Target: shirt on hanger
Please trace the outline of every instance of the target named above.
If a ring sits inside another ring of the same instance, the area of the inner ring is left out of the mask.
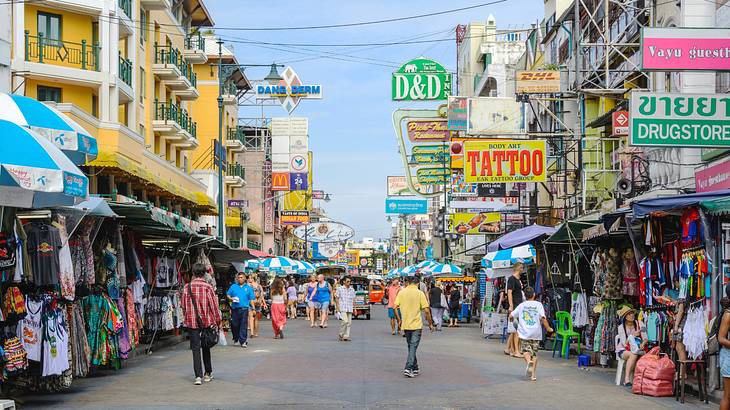
[[[28,243],[27,247],[32,269],[34,283],[40,286],[51,285],[55,285],[59,283],[59,250],[62,245],[58,229],[50,225],[39,223],[31,223],[27,231]]]

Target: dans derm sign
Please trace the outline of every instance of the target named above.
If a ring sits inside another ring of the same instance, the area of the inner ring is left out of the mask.
[[[730,29],[694,28],[643,28],[641,39],[641,66],[643,70],[730,70]]]
[[[725,148],[730,147],[730,98],[721,94],[693,94],[632,92],[630,103],[630,144],[636,146],[702,147],[718,147]]]
[[[255,87],[256,95],[256,99],[262,100],[265,99],[276,99],[290,115],[302,99],[322,99],[322,85],[311,85],[302,83],[295,71],[290,67],[286,67],[281,75],[282,79],[276,84],[261,84]]]
[[[392,74],[392,100],[397,101],[428,100],[446,100],[451,93],[452,77],[450,73],[439,63],[433,60],[422,58],[418,58],[407,62],[401,66],[399,70]]]
[[[471,183],[543,182],[546,180],[546,140],[471,140],[464,143],[464,168],[465,182]]]

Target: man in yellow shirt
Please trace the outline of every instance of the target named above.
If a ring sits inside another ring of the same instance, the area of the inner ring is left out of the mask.
[[[413,378],[419,374],[419,370],[416,355],[416,351],[420,342],[422,332],[423,324],[421,316],[421,312],[425,313],[428,324],[430,330],[433,331],[434,327],[426,295],[418,288],[418,276],[407,277],[408,286],[398,292],[394,305],[396,314],[404,332],[408,348],[408,353],[406,365],[404,371],[406,377]]]

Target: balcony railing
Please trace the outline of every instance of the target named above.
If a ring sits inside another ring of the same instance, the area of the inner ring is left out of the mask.
[[[222,94],[225,95],[237,95],[238,90],[235,84],[231,82],[224,82],[222,86]]]
[[[185,48],[189,50],[205,50],[205,43],[202,34],[199,32],[193,33],[187,35],[185,39]]]
[[[197,138],[197,124],[189,115],[186,110],[173,103],[169,102],[166,103],[155,100],[154,120],[171,121],[176,122],[181,128],[189,133],[193,138]]]
[[[237,128],[227,128],[227,139],[230,140],[236,140],[241,141],[242,144],[244,141]]]
[[[178,49],[168,45],[160,45],[155,43],[154,47],[155,51],[155,55],[154,64],[170,64],[176,66],[183,76],[187,78],[193,87],[197,87],[197,76],[193,69],[192,65],[187,63],[186,62],[183,55]]]
[[[132,19],[132,11],[131,13],[132,7],[132,0],[118,0],[118,4],[119,6],[124,12],[128,18]]]
[[[132,64],[131,60],[125,59],[127,58],[122,57],[121,52],[119,55],[119,76],[127,85],[132,86]]]
[[[100,46],[97,44],[89,45],[86,40],[82,40],[81,43],[45,38],[42,32],[33,37],[27,29],[25,32],[25,61],[31,61],[41,63],[51,62],[61,65],[88,70],[99,71],[99,56]]]
[[[261,250],[262,248],[260,243],[252,240],[247,240],[247,247],[250,249]]]
[[[242,164],[236,163],[229,163],[227,167],[227,175],[230,176],[236,176],[240,177],[245,180],[245,169]]]

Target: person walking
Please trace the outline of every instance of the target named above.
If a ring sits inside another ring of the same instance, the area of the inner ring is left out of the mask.
[[[416,352],[420,342],[422,333],[423,323],[421,316],[421,312],[425,313],[429,328],[432,332],[434,330],[433,321],[426,296],[418,287],[418,278],[414,276],[407,278],[409,285],[398,293],[394,306],[396,314],[400,319],[407,343],[408,353],[406,364],[403,372],[404,376],[411,378],[416,377],[420,372],[417,359]]]
[[[525,296],[527,300],[518,305],[510,314],[510,320],[515,319],[518,321],[517,330],[517,334],[521,342],[522,350],[521,352],[527,364],[525,375],[530,377],[532,381],[536,381],[536,372],[538,357],[539,344],[543,337],[541,325],[544,326],[549,335],[553,330],[547,321],[543,305],[535,300],[535,293],[533,288],[528,286],[524,290]]]
[[[331,297],[332,291],[329,283],[324,279],[324,275],[320,274],[317,277],[317,283],[312,298],[314,301],[314,307],[320,314],[320,321],[319,328],[327,328],[327,324],[329,312],[329,305],[331,301]]]
[[[234,344],[238,343],[241,347],[246,348],[248,345],[247,341],[248,337],[249,312],[253,307],[253,302],[255,298],[254,292],[250,285],[246,282],[246,278],[244,273],[237,273],[236,282],[230,286],[227,292],[227,297],[231,305],[231,326],[232,336]]]
[[[437,281],[432,287],[429,292],[429,301],[431,312],[432,317],[435,323],[436,331],[442,331],[443,317],[445,306],[442,306],[442,300],[443,292],[441,282]]]
[[[395,278],[391,283],[387,289],[388,303],[388,315],[390,319],[390,323],[392,332],[392,335],[400,334],[401,325],[399,317],[396,314],[394,306],[396,298],[401,288],[399,279]]]
[[[288,285],[286,290],[287,294],[288,317],[292,319],[297,319],[297,306],[298,300],[297,289],[295,285],[293,280],[289,280]]]
[[[306,292],[305,301],[307,305],[307,314],[310,321],[310,327],[313,328],[315,327],[316,314],[315,301],[313,300],[313,296],[316,290],[317,284],[316,276],[312,274],[309,278],[309,282],[306,287]]]
[[[342,280],[342,284],[337,288],[335,300],[336,311],[339,312],[341,322],[339,334],[339,340],[350,342],[350,331],[352,322],[355,294],[355,290],[351,285],[351,277],[346,277]]]
[[[283,330],[287,320],[286,304],[287,296],[282,279],[276,278],[271,287],[271,321],[274,334],[274,339],[283,339],[284,337]]]
[[[249,284],[253,290],[255,296],[253,304],[254,308],[249,311],[249,326],[251,333],[251,337],[259,337],[259,326],[260,318],[262,314],[262,310],[268,308],[264,298],[264,294],[262,286],[258,283],[255,274],[249,275]]]
[[[458,286],[454,286],[451,290],[448,302],[449,312],[449,318],[450,322],[448,327],[458,327],[458,323],[459,321],[458,317],[460,309],[460,292]]]
[[[522,262],[518,262],[513,265],[513,275],[508,278],[506,284],[507,301],[509,306],[508,311],[508,316],[523,300],[523,291],[522,284],[520,279],[523,266]],[[518,335],[516,334],[517,330],[514,326],[512,321],[508,321],[507,330],[508,333],[507,348],[504,353],[513,357],[522,358],[520,354],[520,341]]]
[[[188,332],[192,354],[194,375],[195,376],[194,385],[201,385],[203,381],[208,382],[213,380],[211,356],[211,347],[202,346],[201,335],[203,329],[215,326],[220,330],[221,314],[214,288],[204,280],[206,270],[205,265],[196,262],[193,266],[193,277],[189,284],[183,288],[181,300],[184,318],[183,324]],[[202,367],[201,364],[201,349],[202,351]],[[205,371],[203,374],[203,366]]]

